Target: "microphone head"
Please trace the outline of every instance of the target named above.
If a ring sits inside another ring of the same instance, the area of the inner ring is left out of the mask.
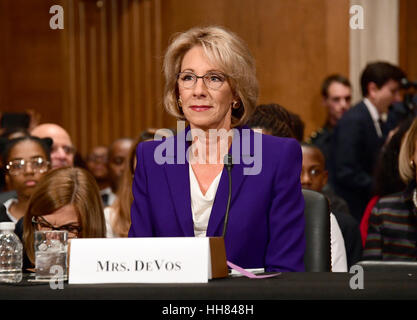
[[[233,162],[232,155],[230,154],[226,154],[224,157],[224,164],[226,167],[230,167],[231,168],[233,164]]]

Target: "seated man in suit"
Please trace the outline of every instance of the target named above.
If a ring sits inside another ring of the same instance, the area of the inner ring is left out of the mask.
[[[395,125],[388,112],[392,103],[401,100],[400,91],[400,81],[405,75],[403,71],[396,66],[386,62],[375,62],[367,65],[361,76],[361,87],[364,99],[344,114],[335,127],[332,139],[329,168],[331,185],[336,193],[347,202],[351,213],[359,222],[371,196],[372,182],[372,175],[380,149],[384,143],[388,133]]]
[[[323,193],[329,200],[331,212],[333,213],[340,228],[344,241],[346,251],[347,265],[349,268],[361,259],[362,251],[361,237],[359,227],[359,225],[354,218],[350,215],[349,210],[345,201],[333,193],[331,189],[327,184],[328,177],[328,173],[325,167],[325,160],[324,156],[318,147],[303,143],[302,148],[303,159],[301,181],[303,188],[312,190]],[[332,242],[335,240],[332,236]]]

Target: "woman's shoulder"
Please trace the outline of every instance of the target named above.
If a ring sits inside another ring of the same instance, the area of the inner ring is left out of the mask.
[[[397,211],[395,212],[404,211],[409,211],[410,206],[412,203],[412,197],[408,196],[403,192],[399,192],[381,197],[376,203],[373,210],[374,214],[388,213],[392,211]]]

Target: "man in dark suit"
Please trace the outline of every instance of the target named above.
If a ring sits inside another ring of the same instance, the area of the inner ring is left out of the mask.
[[[343,115],[351,106],[351,93],[352,95],[351,85],[348,79],[341,75],[337,74],[333,74],[325,78],[322,84],[321,90],[322,100],[322,105],[326,108],[327,114],[326,120],[323,126],[317,130],[313,132],[307,140],[307,144],[312,144],[318,147],[324,155],[326,162],[326,167],[329,160],[329,155],[331,147],[331,142],[333,134],[333,130],[337,123]]]
[[[331,184],[335,192],[348,203],[351,214],[359,221],[371,196],[372,180],[372,174],[380,150],[390,129],[394,128],[395,122],[389,114],[389,108],[393,102],[400,101],[400,80],[406,76],[401,69],[387,62],[375,62],[367,65],[361,76],[361,88],[364,99],[344,114],[336,126],[332,140],[332,149],[330,153],[330,170]]]

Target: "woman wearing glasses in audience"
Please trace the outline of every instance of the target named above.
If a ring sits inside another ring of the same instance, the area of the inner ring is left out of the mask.
[[[301,169],[301,148],[295,139],[280,138],[256,133],[244,126],[256,105],[258,90],[254,61],[245,43],[234,34],[220,27],[194,28],[177,36],[168,48],[164,61],[165,85],[164,105],[168,112],[179,120],[188,121],[189,125],[185,130],[179,130],[177,135],[163,140],[140,143],[137,149],[137,164],[133,184],[130,237],[200,237],[225,235],[226,256],[229,261],[245,268],[263,268],[267,271],[304,271],[303,259],[305,249],[304,228],[304,204],[299,177]],[[229,188],[228,168],[223,159],[229,153],[233,153],[231,198],[229,203]],[[230,206],[227,226],[225,216],[228,201]]]
[[[34,232],[39,230],[64,230],[68,231],[68,238],[104,238],[106,235],[106,230],[102,204],[98,186],[91,174],[84,169],[73,167],[68,167],[50,170],[38,183],[28,204],[27,211],[23,219],[20,220],[16,226],[16,232],[19,236],[23,233],[22,237],[26,255],[24,265],[25,269],[34,264]]]
[[[17,197],[8,200],[3,204],[6,208],[6,216],[1,218],[1,221],[10,221],[15,223],[24,216],[27,208],[29,199],[42,176],[50,169],[50,153],[52,142],[50,138],[41,139],[37,137],[30,136],[26,136],[6,141],[5,143],[2,155],[3,162],[5,166],[6,176],[5,175],[6,182],[10,190],[15,190]]]

